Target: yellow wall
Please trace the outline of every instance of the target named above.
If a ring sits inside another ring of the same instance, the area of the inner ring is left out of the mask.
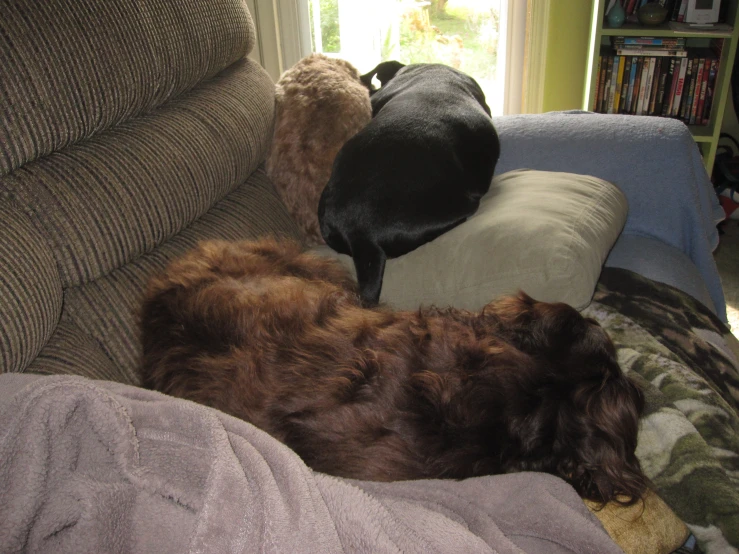
[[[547,36],[546,64],[544,74],[543,112],[582,108],[588,49],[592,4],[592,0],[543,0],[549,2],[549,20]],[[542,0],[529,0],[534,2]]]

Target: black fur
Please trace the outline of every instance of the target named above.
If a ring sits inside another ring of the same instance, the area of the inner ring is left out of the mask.
[[[372,95],[373,120],[343,146],[335,160],[331,177],[321,196],[318,213],[322,236],[332,249],[353,256],[362,299],[367,306],[379,302],[386,259],[401,256],[430,241],[464,221],[478,209],[480,199],[488,190],[499,155],[499,142],[483,92],[473,78],[450,67],[437,64],[417,64],[405,66],[396,62],[385,62],[361,78],[368,85],[376,73],[383,86]]]

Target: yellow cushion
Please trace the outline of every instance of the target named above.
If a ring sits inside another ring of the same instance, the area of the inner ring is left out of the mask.
[[[649,491],[643,501],[627,507],[612,502],[599,509],[599,504],[586,500],[585,504],[599,520],[613,540],[628,554],[669,554],[683,545],[689,536],[689,529],[664,502],[656,493]]]

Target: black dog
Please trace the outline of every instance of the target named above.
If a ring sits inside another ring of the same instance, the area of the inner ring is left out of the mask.
[[[372,95],[373,120],[343,146],[335,159],[331,176],[321,196],[318,211],[321,232],[326,243],[336,251],[353,257],[362,298],[366,305],[374,305],[379,301],[386,259],[401,256],[430,241],[464,221],[477,210],[481,197],[488,191],[500,150],[499,143],[482,90],[474,79],[450,67],[437,64],[417,64],[405,66],[397,62],[385,62],[361,78],[371,88],[370,82],[376,73],[383,86]]]

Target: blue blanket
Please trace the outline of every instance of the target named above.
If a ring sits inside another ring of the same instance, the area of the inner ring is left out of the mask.
[[[683,252],[695,264],[713,302],[717,315],[726,322],[726,309],[721,283],[712,253],[718,244],[717,223],[724,219],[724,215],[702,162],[698,148],[686,126],[681,122],[667,118],[596,114],[582,111],[572,111],[532,115],[506,116],[493,118],[501,139],[501,157],[496,169],[497,174],[521,168],[569,172],[596,176],[614,183],[623,191],[629,202],[629,216],[617,245],[630,237],[644,237],[656,239]],[[639,267],[620,266],[642,273]]]

